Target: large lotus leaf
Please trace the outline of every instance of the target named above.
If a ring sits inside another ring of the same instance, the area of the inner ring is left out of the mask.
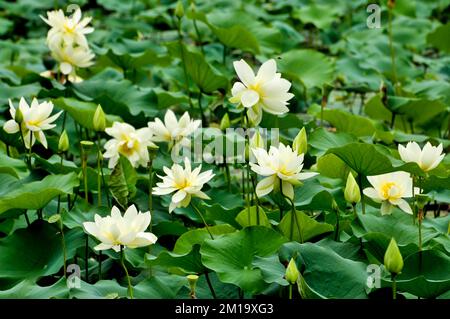
[[[284,259],[289,259],[296,256],[297,264],[304,268],[303,277],[309,287],[316,293],[326,298],[367,298],[366,289],[367,275],[366,264],[348,259],[343,257],[332,250],[315,244],[309,243],[302,244],[296,243],[287,243],[279,250]]]
[[[296,210],[294,215],[292,211],[289,211],[283,218],[279,224],[279,228],[285,237],[292,241],[296,241],[302,243],[320,235],[331,232],[335,229],[333,226],[329,224],[319,222],[308,216],[304,213]]]
[[[39,209],[45,206],[54,198],[59,195],[72,194],[73,188],[79,185],[79,181],[77,176],[74,172],[66,175],[50,175],[39,181],[19,185],[5,189],[0,198],[0,214],[10,209],[16,208],[25,209]]]
[[[44,221],[39,220],[32,223],[28,228],[16,230],[12,235],[0,240],[0,278],[13,279],[36,279],[39,277],[54,274],[61,270],[63,266],[63,252],[61,235],[57,227]],[[66,250],[68,259],[73,257],[77,248],[83,246],[84,242],[84,234],[78,231],[70,231],[65,234]]]
[[[251,206],[250,209],[246,208],[239,213],[236,217],[236,221],[243,227],[245,227],[257,225],[265,226],[270,228],[272,226],[271,225],[263,208],[255,206]]]
[[[57,281],[57,282],[50,286],[43,286],[37,285],[34,281],[29,279],[25,279],[12,287],[6,290],[0,291],[0,298],[3,299],[39,299],[62,298],[67,298],[69,295],[69,289],[67,285],[67,281],[64,277]]]
[[[294,202],[297,209],[312,210],[328,210],[332,208],[333,198],[333,194],[337,191],[339,191],[339,189],[328,188],[320,184],[317,179],[313,178],[305,181],[303,186],[299,187],[294,190],[295,194],[294,198]]]
[[[206,270],[201,261],[201,257],[199,251],[199,245],[196,244],[189,248],[192,249],[187,253],[177,253],[166,251],[161,251],[157,256],[153,256],[149,254],[145,254],[145,261],[150,267],[155,266],[166,268],[168,272],[172,273],[183,274],[195,274],[204,273]]]
[[[287,76],[304,84],[308,88],[317,87],[321,88],[324,84],[332,81],[333,79],[334,64],[332,60],[320,52],[308,49],[298,49],[289,51],[281,55],[278,63],[280,71]]]
[[[242,229],[243,230],[229,234],[214,240],[206,240],[202,246],[200,252],[202,256],[202,261],[205,266],[215,271],[219,277],[221,281],[237,285],[245,291],[254,293],[260,291],[267,286],[262,279],[261,271],[253,266],[252,262],[256,256],[265,257],[276,252],[279,247],[285,242],[284,238],[276,232],[266,227],[260,226],[253,226]]]
[[[22,160],[12,158],[8,156],[1,154],[0,155],[0,174],[9,174],[17,178],[23,178],[27,176],[28,172],[27,168],[25,164]]]
[[[342,146],[352,142],[356,141],[355,137],[349,134],[345,133],[334,133],[327,130],[323,128],[318,128],[312,132],[308,138],[308,143],[315,149],[311,150],[311,155],[323,155],[328,149]]]
[[[372,121],[366,117],[361,116],[349,113],[345,111],[336,109],[330,110],[328,109],[323,111],[323,119],[327,121],[339,131],[337,132],[344,132],[352,134],[356,136],[372,136],[376,130],[374,125]]]
[[[182,276],[158,274],[150,278],[142,281],[134,287],[134,293],[137,298],[158,299],[162,299],[175,298],[179,290],[184,286],[186,282],[186,278]]]

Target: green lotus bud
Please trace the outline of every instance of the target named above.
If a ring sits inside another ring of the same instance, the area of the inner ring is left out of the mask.
[[[361,198],[360,189],[358,185],[351,172],[349,172],[344,193],[345,200],[353,205],[360,202]]]
[[[387,270],[392,274],[396,275],[402,272],[403,266],[404,265],[402,256],[396,242],[394,238],[392,238],[389,244],[384,257],[384,265]]]
[[[184,9],[182,1],[179,0],[177,3],[175,10],[175,15],[179,18],[181,19],[184,15]]]
[[[187,275],[187,279],[190,287],[190,294],[191,298],[196,298],[195,295],[196,285],[199,277],[196,275],[190,274],[192,275]]]
[[[220,128],[221,130],[225,130],[231,126],[231,125],[228,113],[226,113],[222,118],[220,124]]]
[[[16,110],[15,117],[14,119],[16,123],[22,123],[23,119],[23,115],[20,109],[21,108],[17,108]]]
[[[285,279],[292,285],[296,283],[299,276],[299,272],[294,259],[292,257],[286,269],[285,275]]]
[[[60,136],[58,144],[58,150],[60,153],[65,152],[69,149],[69,139],[66,130],[64,130]]]
[[[53,215],[48,218],[48,222],[50,223],[54,223],[58,222],[61,218],[61,215],[57,214]]]
[[[93,126],[94,130],[98,132],[102,132],[105,130],[106,126],[106,117],[100,104],[99,104],[94,114],[93,121]]]
[[[259,130],[258,129],[250,140],[249,145],[250,143],[250,148],[264,148],[265,141],[264,140],[264,139],[259,132]]]
[[[294,139],[292,147],[293,147],[293,150],[297,152],[298,155],[303,154],[307,152],[307,137],[305,128],[303,127]]]

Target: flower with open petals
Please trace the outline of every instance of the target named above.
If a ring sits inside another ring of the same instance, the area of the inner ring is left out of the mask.
[[[446,155],[442,153],[443,149],[443,145],[440,143],[438,147],[432,146],[428,141],[425,145],[422,150],[416,142],[408,142],[406,147],[402,145],[398,145],[398,150],[402,160],[406,162],[413,162],[417,163],[422,170],[426,172],[436,168],[445,156]]]
[[[278,147],[271,146],[268,153],[264,148],[256,148],[252,149],[253,153],[256,157],[257,163],[250,163],[251,169],[258,174],[266,177],[257,184],[256,191],[258,197],[261,197],[270,193],[275,189],[279,189],[280,183],[281,185],[283,194],[292,199],[294,196],[294,185],[299,185],[301,180],[307,179],[318,174],[316,173],[302,173],[304,154],[299,154],[290,147],[280,143]]]
[[[114,138],[105,143],[106,152],[102,155],[106,158],[109,158],[108,168],[114,168],[118,161],[121,155],[125,156],[130,162],[133,167],[138,167],[139,165],[146,166],[149,160],[149,156],[147,147],[150,146],[157,147],[151,140],[151,133],[148,128],[142,128],[137,130],[131,125],[126,123],[114,122],[112,127],[105,129],[105,132]]]
[[[276,72],[276,63],[274,59],[271,59],[262,64],[256,76],[251,68],[243,59],[233,62],[235,70],[241,82],[234,83],[232,90],[232,97],[229,102],[238,103],[247,109],[247,114],[250,121],[253,125],[258,125],[262,118],[262,110],[275,115],[280,115],[288,112],[290,110],[287,107],[288,102],[294,95],[288,92],[292,84],[288,80],[281,78],[281,74]]]
[[[75,47],[65,45],[52,48],[52,54],[55,59],[60,63],[59,66],[61,73],[68,76],[68,81],[75,83],[81,82],[82,80],[76,73],[76,68],[86,68],[94,64],[92,60],[95,56],[93,52],[90,49],[79,46]]]
[[[166,113],[164,119],[164,124],[158,117],[152,122],[148,122],[148,127],[154,135],[153,140],[156,142],[168,142],[170,146],[179,146],[177,145],[188,147],[190,146],[190,142],[189,137],[201,124],[201,120],[195,120],[191,119],[188,112],[185,112],[178,121],[173,111],[169,109]]]
[[[39,103],[36,98],[33,99],[30,107],[22,96],[19,103],[19,109],[22,116],[22,120],[20,123],[16,122],[16,111],[10,99],[9,102],[11,119],[4,124],[4,129],[7,133],[12,134],[19,132],[21,129],[25,147],[29,149],[34,144],[36,140],[40,142],[47,149],[47,141],[43,131],[51,129],[57,125],[52,123],[59,117],[62,111],[52,116],[50,116],[53,110],[53,102],[45,102]]]
[[[191,168],[191,163],[187,156],[184,160],[185,168],[178,164],[174,164],[171,168],[163,167],[166,176],[157,176],[162,179],[162,182],[157,183],[157,187],[153,188],[154,195],[166,195],[175,192],[171,200],[169,208],[169,212],[171,212],[178,207],[188,207],[192,197],[197,197],[203,199],[211,199],[201,190],[204,184],[211,180],[214,176],[211,169],[201,173],[201,165],[193,170]]]
[[[47,18],[41,17],[51,28],[48,32],[47,37],[47,43],[50,49],[61,46],[63,44],[70,46],[80,46],[86,48],[89,46],[86,38],[86,34],[92,33],[95,29],[87,26],[90,22],[92,18],[88,17],[81,19],[82,13],[80,8],[77,8],[72,17],[66,17],[61,9],[47,12]]]
[[[94,216],[95,222],[84,222],[83,227],[87,233],[97,238],[101,243],[94,248],[96,250],[106,250],[111,248],[117,252],[120,251],[121,246],[133,249],[134,248],[147,246],[153,244],[157,241],[157,237],[152,233],[146,231],[150,224],[151,218],[150,212],[141,213],[137,211],[136,207],[133,205],[128,208],[123,216],[120,211],[116,206],[113,206],[110,216],[102,217],[97,214]]]
[[[398,207],[405,212],[409,214],[413,213],[407,201],[402,198],[409,198],[413,196],[412,187],[413,183],[410,174],[402,171],[399,171],[373,176],[366,177],[372,186],[363,190],[364,194],[374,200],[375,202],[382,203],[381,208],[381,213],[384,215],[390,213],[393,205]],[[416,187],[413,193],[417,194],[421,191]]]

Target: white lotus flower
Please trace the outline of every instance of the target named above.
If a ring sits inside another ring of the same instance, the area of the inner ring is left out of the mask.
[[[82,81],[82,79],[76,75],[76,68],[86,68],[94,64],[92,60],[95,56],[93,52],[90,49],[79,46],[78,47],[66,46],[59,46],[52,49],[52,54],[55,59],[60,63],[59,68],[64,75],[68,75],[69,81],[76,83]]]
[[[166,113],[164,119],[164,124],[159,118],[155,118],[154,122],[149,122],[148,126],[154,135],[153,141],[158,142],[169,142],[170,147],[175,146],[182,146],[189,147],[190,143],[189,136],[201,125],[201,120],[195,120],[191,119],[188,112],[185,112],[178,121],[173,111],[169,109]]]
[[[92,18],[88,17],[81,19],[82,14],[80,8],[77,8],[72,17],[66,17],[61,9],[47,12],[47,19],[42,16],[39,16],[52,28],[48,31],[47,38],[47,44],[52,51],[54,47],[61,47],[63,43],[66,46],[80,46],[88,49],[88,43],[85,35],[93,32],[95,28],[87,27]]]
[[[62,111],[52,116],[50,116],[53,110],[53,102],[45,102],[39,103],[36,98],[33,99],[30,107],[22,96],[19,103],[19,109],[23,117],[22,123],[16,123],[16,110],[9,99],[10,113],[12,119],[7,121],[4,125],[4,129],[7,133],[12,134],[17,133],[21,129],[25,147],[28,149],[33,146],[36,140],[38,141],[46,148],[48,147],[46,138],[43,131],[51,129],[57,125],[52,123],[59,117]]]
[[[276,63],[274,59],[271,59],[262,64],[256,76],[251,68],[243,59],[233,62],[235,70],[241,82],[234,83],[232,90],[232,97],[229,102],[237,103],[248,109],[247,114],[249,119],[254,125],[258,125],[262,118],[262,110],[275,115],[280,115],[288,112],[287,103],[294,95],[288,92],[292,84],[288,80],[281,78],[281,74],[276,72]]]
[[[151,218],[150,212],[141,213],[137,211],[136,207],[133,205],[128,208],[122,217],[120,210],[115,206],[113,206],[110,216],[102,217],[95,213],[94,222],[84,222],[83,226],[86,232],[97,238],[101,243],[93,248],[96,250],[106,250],[111,248],[117,252],[120,252],[120,246],[131,248],[143,247],[153,244],[157,241],[157,237],[153,233],[145,232],[150,224]]]
[[[203,199],[211,199],[201,190],[204,184],[211,180],[214,176],[211,169],[201,173],[201,165],[193,170],[191,168],[191,163],[187,156],[184,160],[185,168],[184,168],[178,164],[174,164],[171,168],[163,167],[166,176],[157,176],[163,180],[155,185],[158,186],[153,188],[153,194],[158,195],[166,195],[175,192],[175,193],[172,197],[168,212],[172,212],[176,207],[188,207],[192,197],[197,197]]]
[[[112,127],[105,129],[105,132],[114,138],[106,143],[104,147],[107,151],[102,155],[106,158],[109,158],[108,168],[114,168],[118,161],[121,155],[127,157],[133,167],[138,167],[139,165],[146,166],[149,160],[149,156],[147,147],[150,146],[157,147],[151,140],[151,133],[148,128],[142,128],[137,130],[132,126],[126,123],[114,122]]]
[[[376,202],[382,202],[381,211],[382,215],[389,214],[392,207],[392,205],[398,206],[400,209],[409,214],[413,213],[407,201],[402,198],[409,198],[413,196],[412,189],[413,182],[409,173],[400,171],[373,176],[368,176],[367,179],[373,187],[365,188],[362,193],[371,198]],[[413,193],[417,194],[420,193],[419,188],[415,188]]]
[[[432,146],[428,141],[422,150],[416,142],[408,142],[405,148],[403,145],[398,145],[398,150],[402,160],[406,162],[413,162],[417,163],[422,170],[426,172],[436,168],[445,156],[446,155],[442,153],[443,149],[443,145],[440,143],[438,147]]]
[[[251,169],[258,174],[262,176],[267,176],[258,183],[256,189],[257,196],[261,197],[268,194],[275,189],[279,189],[281,183],[283,194],[293,199],[294,195],[294,190],[293,185],[299,185],[300,181],[317,175],[319,173],[302,173],[304,154],[299,154],[290,147],[280,143],[278,147],[271,146],[268,153],[264,148],[256,148],[252,149],[258,164],[250,163]]]

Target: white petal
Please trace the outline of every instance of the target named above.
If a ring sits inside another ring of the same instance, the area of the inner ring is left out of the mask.
[[[247,63],[242,59],[238,61],[233,62],[233,65],[236,72],[239,78],[244,84],[247,87],[251,85],[255,82],[255,76],[253,71]]]
[[[278,182],[278,180],[275,175],[271,176],[270,176],[263,179],[258,183],[256,189],[256,193],[258,197],[262,197],[268,194],[273,190],[275,181],[276,182]]]

